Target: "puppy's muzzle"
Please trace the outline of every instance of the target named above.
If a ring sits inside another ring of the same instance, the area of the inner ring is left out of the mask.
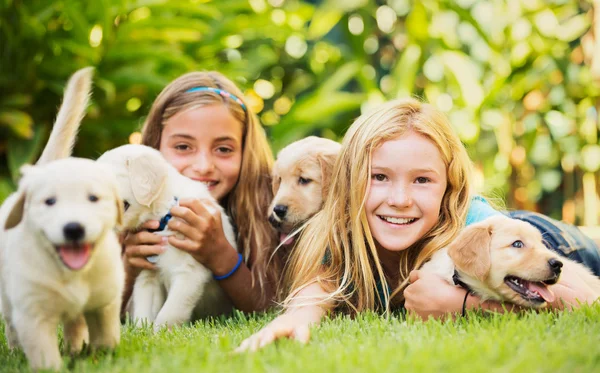
[[[285,217],[289,208],[285,205],[275,205],[273,208],[273,213],[268,217],[269,222],[273,227],[277,229],[281,227],[282,223],[282,221]]]
[[[284,218],[288,210],[288,206],[284,205],[275,205],[273,209],[274,214],[279,218],[282,219]]]
[[[63,233],[66,240],[71,241],[81,241],[85,236],[85,229],[80,223],[76,222],[68,222],[63,228]]]

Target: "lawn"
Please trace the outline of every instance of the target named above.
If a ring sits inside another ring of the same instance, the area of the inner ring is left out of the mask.
[[[240,313],[230,318],[199,322],[194,325],[154,334],[148,329],[135,329],[129,326],[123,326],[122,342],[114,353],[97,353],[90,356],[64,359],[69,371],[80,372],[317,372],[419,372],[596,372],[600,370],[600,303],[571,312],[551,313],[550,312],[498,315],[471,314],[467,319],[448,322],[405,320],[400,316],[385,318],[368,312],[356,318],[338,317],[326,321],[313,331],[311,342],[306,346],[290,341],[282,341],[256,353],[233,354],[232,350],[246,337],[268,322],[275,315],[246,316]],[[0,372],[19,372],[28,369],[25,358],[21,351],[9,352],[3,337],[0,344]]]

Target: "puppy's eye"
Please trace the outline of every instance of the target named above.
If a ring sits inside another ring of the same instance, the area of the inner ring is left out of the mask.
[[[127,211],[130,206],[129,202],[125,201],[123,202],[124,206],[124,211]]]
[[[55,197],[51,197],[47,199],[43,202],[48,206],[51,206],[55,204],[56,203],[56,199]]]
[[[524,247],[524,243],[522,241],[518,240],[514,242],[513,242],[511,246],[517,248],[522,248]]]
[[[96,202],[100,199],[95,195],[91,194],[88,196],[88,200],[91,202]]]
[[[307,178],[301,177],[299,177],[298,182],[300,185],[304,185],[309,184],[312,180]]]

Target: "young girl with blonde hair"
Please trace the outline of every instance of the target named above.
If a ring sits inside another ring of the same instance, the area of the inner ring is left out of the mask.
[[[273,158],[263,129],[245,102],[241,91],[229,80],[218,72],[192,72],[179,77],[167,86],[155,100],[143,128],[142,143],[157,149],[182,174],[207,185],[211,194],[226,210],[236,229],[241,256],[225,239],[219,214],[211,215],[203,206],[202,201],[183,200],[171,210],[171,215],[180,218],[169,221],[168,227],[184,235],[185,239],[168,238],[171,245],[188,252],[199,262],[212,271],[215,277],[238,309],[252,311],[265,309],[273,299],[281,266],[277,257],[269,260],[278,238],[267,222],[267,210],[272,197],[270,176]],[[160,224],[156,221],[149,221],[142,227],[146,229],[125,237],[125,264],[127,271],[127,282],[124,305],[130,296],[135,278],[141,269],[155,269],[151,256],[163,253],[166,239],[152,233]]]
[[[409,299],[408,289],[420,282],[416,271],[433,253],[449,244],[465,225],[473,201],[471,162],[465,149],[444,115],[432,106],[413,99],[404,99],[390,102],[358,118],[345,135],[332,178],[330,192],[322,210],[307,225],[290,261],[290,295],[284,303],[285,312],[260,331],[243,342],[237,350],[254,350],[282,337],[289,337],[305,342],[309,339],[309,325],[318,323],[329,312],[335,310],[353,313],[369,310],[387,311],[404,304],[408,310],[422,316],[439,316],[461,310],[465,291],[446,284],[448,302],[442,313],[428,312],[427,294],[418,293],[419,307],[412,309],[415,299]],[[486,302],[481,305],[472,300],[472,307],[500,308],[496,303]],[[580,283],[576,285],[578,299],[586,298]],[[573,295],[555,290],[556,297]]]

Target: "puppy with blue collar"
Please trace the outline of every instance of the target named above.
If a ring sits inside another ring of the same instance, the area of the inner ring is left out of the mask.
[[[122,232],[136,231],[147,220],[160,220],[161,226],[153,232],[166,237],[178,234],[168,229],[167,223],[171,219],[170,210],[179,200],[192,198],[204,201],[204,207],[214,214],[221,214],[225,236],[230,244],[237,249],[234,230],[229,218],[223,209],[211,195],[206,185],[183,176],[163,158],[159,151],[145,145],[124,145],[104,153],[97,161],[108,164],[117,175],[120,192],[126,207],[123,218],[123,223],[117,228]],[[135,281],[132,298],[132,315],[137,325],[145,323],[154,323],[155,330],[185,323],[196,317],[203,317],[230,313],[232,309],[231,302],[208,269],[196,261],[190,254],[169,245],[164,253],[147,259],[156,264],[158,271],[142,270]]]

